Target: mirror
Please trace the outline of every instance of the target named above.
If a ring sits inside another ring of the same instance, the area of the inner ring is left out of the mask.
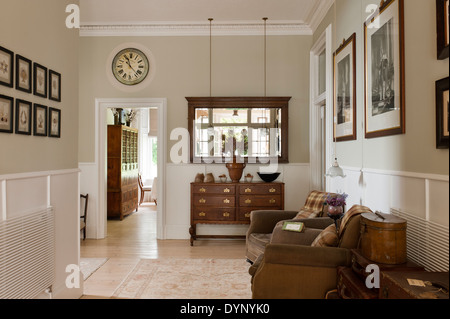
[[[237,155],[244,163],[267,163],[269,159],[276,157],[279,163],[288,163],[288,103],[291,97],[244,97],[240,98],[232,97],[225,98],[210,97],[206,98],[187,98],[189,110],[189,131],[191,139],[191,163],[223,163]]]

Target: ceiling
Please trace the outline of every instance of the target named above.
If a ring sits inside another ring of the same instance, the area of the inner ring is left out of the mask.
[[[138,27],[137,31],[161,31],[163,27],[175,31],[181,28],[199,32],[206,31],[205,26],[209,25],[208,18],[213,18],[215,26],[222,26],[224,30],[232,28],[235,32],[237,27],[242,26],[248,33],[252,25],[262,25],[262,17],[268,17],[268,32],[285,29],[290,32],[312,33],[335,0],[124,0],[80,0],[81,19],[82,31],[117,30],[127,28]],[[201,30],[199,26],[204,26]]]

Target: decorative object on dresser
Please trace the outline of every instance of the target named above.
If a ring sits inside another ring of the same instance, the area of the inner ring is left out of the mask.
[[[274,181],[278,178],[281,173],[278,172],[274,173],[265,173],[257,172],[258,176],[265,182],[266,182],[270,183]]]
[[[246,224],[250,224],[250,215],[251,211],[256,210],[268,209],[273,210],[280,210],[284,209],[284,183],[191,183],[191,226],[189,230],[191,236],[190,241],[191,247],[197,238],[245,238],[245,236],[211,235],[196,235],[196,224],[223,224],[227,225]]]
[[[124,126],[118,125],[108,125],[108,147],[107,158],[108,156],[107,186],[108,190],[107,195],[107,214],[108,218],[115,218],[119,217],[121,220],[127,215],[138,209],[138,153],[138,130]]]

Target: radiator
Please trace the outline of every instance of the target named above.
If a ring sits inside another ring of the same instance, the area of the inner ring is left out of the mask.
[[[22,216],[0,221],[0,298],[5,299],[29,299],[34,298],[47,289],[51,287],[54,281],[55,255],[54,213],[52,208],[45,208]]]
[[[409,213],[391,208],[391,213],[407,220],[407,255],[409,259],[423,266],[428,271],[445,272],[449,271],[449,226],[443,226],[420,217],[415,216]]]

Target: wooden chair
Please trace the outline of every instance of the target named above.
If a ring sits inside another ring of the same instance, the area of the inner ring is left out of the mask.
[[[140,189],[140,200],[139,205],[141,205],[143,203],[145,192],[150,192],[152,191],[152,187],[148,186],[144,186],[142,180],[141,174],[138,174],[138,181]]]
[[[84,199],[85,200],[84,207],[84,213],[79,217],[83,220],[80,221],[80,232],[82,229],[83,233],[83,240],[87,239],[86,238],[86,224],[87,212],[88,204],[89,194],[83,195],[84,194],[80,194],[80,200]]]

